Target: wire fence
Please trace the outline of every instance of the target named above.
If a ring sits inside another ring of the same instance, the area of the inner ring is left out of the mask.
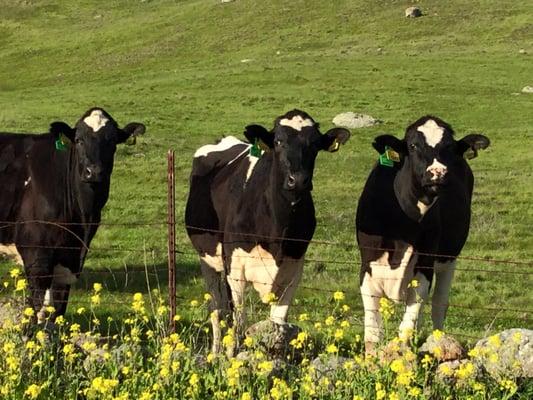
[[[319,239],[308,240],[293,238],[260,235],[251,233],[227,232],[220,230],[185,225],[184,227],[195,234],[205,234],[231,237],[231,241],[221,240],[223,247],[241,247],[252,244],[267,246],[284,242],[299,242],[312,246],[316,249],[324,247],[335,247],[339,257],[333,258],[308,257],[305,261],[308,265],[312,263],[325,266],[328,273],[352,274],[354,282],[358,283],[360,268],[359,246],[355,243],[344,243]],[[530,290],[533,272],[533,260],[464,256],[453,257],[448,255],[413,252],[414,256],[421,255],[451,260],[456,259],[467,266],[456,267],[455,271],[464,274],[483,274],[503,276],[516,276],[521,282],[524,291]],[[432,303],[432,306],[448,308],[449,312],[467,313],[479,321],[492,321],[497,318],[506,322],[521,321],[529,324],[532,319],[533,309],[511,305],[505,303],[484,305],[452,301],[448,303]],[[26,225],[30,224],[52,226],[61,229],[65,227],[67,232],[74,232],[80,227],[95,225],[125,229],[145,229],[150,227],[162,230],[168,226],[168,222],[155,221],[107,222],[102,224],[55,221],[34,221],[0,221],[0,229],[12,228],[18,225]],[[164,284],[170,283],[165,278],[169,267],[155,267],[133,269],[126,267],[122,269],[83,269],[82,276],[110,277],[117,282],[117,276],[123,276],[119,281],[124,281],[124,276],[138,276],[142,279],[157,279]],[[306,292],[319,293],[325,307],[336,291],[351,292],[358,284],[345,288],[340,287],[330,288],[306,283],[305,272],[303,282],[297,285],[299,290],[299,304],[292,304],[292,309],[305,311],[311,308],[316,308],[316,303],[306,304]],[[134,255],[156,253],[159,259],[163,260],[168,251],[168,246],[161,245],[157,246],[148,246],[124,247],[99,245],[88,249],[90,254],[123,253],[130,253]],[[88,247],[79,242],[74,245],[60,245],[62,243],[32,244],[28,241],[16,244],[17,249],[39,249],[79,251]],[[251,253],[247,254],[232,255],[231,261],[239,260],[249,268],[265,268],[272,265],[272,259]],[[199,254],[190,247],[189,249],[173,249],[178,265],[187,268],[190,264],[183,264],[185,259],[196,260]],[[363,305],[351,303],[350,307],[356,322],[362,318],[365,310]],[[129,306],[131,301],[128,297],[123,300],[112,298],[101,300],[110,306]],[[264,282],[251,280],[230,278],[243,283],[272,286],[274,281],[268,278]],[[394,252],[398,249],[381,247],[366,247],[366,249],[382,252]],[[86,298],[78,297],[73,301],[78,305],[90,305],[89,294]],[[182,305],[192,298],[178,293],[174,298],[179,300]],[[372,267],[391,268],[388,263],[373,262]],[[433,266],[416,265],[419,270],[432,269]],[[53,278],[54,273],[47,275],[41,275],[40,279]],[[402,277],[383,277],[383,280],[398,280]],[[456,332],[458,336],[475,338],[471,335]],[[230,258],[223,259],[220,253],[220,261],[228,263]],[[180,281],[180,275],[178,272],[177,284],[187,284]],[[397,302],[404,302],[402,298],[393,299]],[[122,283],[127,288],[128,280]],[[469,267],[470,263],[475,263],[475,267]],[[382,297],[365,294],[362,296]],[[161,240],[165,240],[162,232]]]

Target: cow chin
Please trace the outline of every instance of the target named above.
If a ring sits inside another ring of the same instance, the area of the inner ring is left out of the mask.
[[[424,192],[428,195],[434,197],[432,196],[437,196],[440,192],[442,188],[445,185],[442,183],[430,183],[423,186]]]

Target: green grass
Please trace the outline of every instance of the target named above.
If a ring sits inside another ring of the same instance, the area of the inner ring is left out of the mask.
[[[485,133],[492,141],[491,147],[471,163],[476,177],[471,234],[462,256],[492,259],[533,260],[531,199],[533,195],[531,110],[533,95],[518,94],[523,86],[532,84],[533,25],[528,4],[514,1],[419,1],[425,15],[419,19],[405,19],[402,11],[411,3],[402,1],[281,1],[241,0],[221,5],[218,0],[148,1],[0,1],[0,129],[8,131],[45,131],[50,122],[58,118],[73,124],[85,110],[94,105],[103,106],[121,125],[134,120],[147,124],[147,133],[135,147],[122,147],[117,152],[110,199],[104,213],[103,222],[164,222],[166,218],[166,150],[176,150],[178,249],[188,254],[178,255],[178,310],[204,291],[194,254],[182,225],[191,161],[195,149],[228,133],[240,136],[245,125],[258,122],[270,127],[275,117],[296,106],[307,111],[328,130],[335,114],[345,111],[366,112],[384,121],[377,127],[355,130],[349,142],[338,154],[319,154],[314,180],[318,227],[314,238],[335,241],[339,246],[310,245],[308,259],[343,261],[347,264],[308,261],[294,312],[313,312],[318,319],[331,296],[328,290],[344,290],[353,309],[361,308],[358,290],[358,255],[354,245],[354,216],[360,190],[377,155],[370,144],[376,133],[389,132],[401,135],[407,125],[425,113],[436,114],[453,125],[459,136],[475,131]],[[146,290],[145,268],[157,275],[149,275],[151,284],[166,288],[166,226],[102,226],[95,238],[85,274],[72,299],[70,313],[89,298],[86,289],[98,280],[108,287],[103,313],[125,313],[118,303],[130,301],[126,294]],[[450,302],[468,307],[451,309],[447,324],[451,331],[478,337],[487,332],[515,326],[532,328],[530,291],[533,271],[531,266],[463,260],[457,267],[524,273],[518,274],[458,271]],[[480,310],[475,308],[488,306],[524,310],[520,312]],[[114,275],[90,272],[114,270]],[[111,247],[124,251],[96,250]]]

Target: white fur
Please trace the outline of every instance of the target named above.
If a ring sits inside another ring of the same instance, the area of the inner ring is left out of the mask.
[[[224,271],[224,268],[222,256],[222,247],[221,243],[218,243],[215,251],[215,255],[211,256],[212,255],[205,254],[199,258],[211,268],[215,270],[216,272],[220,272]]]
[[[14,260],[18,265],[23,265],[23,261],[21,256],[16,247],[14,244],[0,244],[0,254],[3,254]]]
[[[206,156],[212,152],[217,152],[224,151],[232,147],[240,144],[244,144],[249,147],[250,145],[232,136],[228,136],[224,138],[218,143],[216,144],[205,145],[201,147],[195,152],[194,157],[195,158],[203,156]]]
[[[415,330],[421,326],[422,318],[422,308],[427,299],[429,291],[429,282],[423,274],[417,273],[414,278],[418,282],[418,286],[415,289],[414,287],[408,288],[407,303],[404,315],[399,329],[400,333],[400,337],[405,338],[409,337]]]
[[[102,127],[104,127],[109,120],[105,116],[101,110],[93,110],[89,116],[85,117],[83,121],[84,121],[87,126],[91,127],[91,128],[95,133],[99,131]]]
[[[70,285],[74,284],[77,280],[77,278],[75,274],[73,274],[71,270],[59,264],[54,267],[53,276],[53,282],[56,283],[63,285]]]
[[[419,210],[422,218],[425,214],[426,214],[429,209],[435,204],[436,200],[436,198],[434,198],[432,202],[428,205],[420,201],[417,202],[417,207]]]
[[[434,181],[439,179],[445,176],[447,172],[447,166],[438,161],[436,158],[434,158],[432,164],[428,166],[426,170],[432,174],[431,180]]]
[[[248,182],[259,159],[258,157],[252,156],[248,156],[248,159],[250,163],[248,168],[247,171],[246,178],[246,182]]]
[[[314,125],[313,121],[307,118],[304,118],[300,115],[296,115],[292,117],[294,118],[289,119],[285,118],[281,119],[279,123],[284,126],[288,126],[295,130],[300,131],[301,131],[303,127],[309,127]]]
[[[429,146],[434,147],[441,141],[444,133],[444,128],[438,125],[433,119],[430,119],[416,129],[423,134],[425,138],[426,142]]]

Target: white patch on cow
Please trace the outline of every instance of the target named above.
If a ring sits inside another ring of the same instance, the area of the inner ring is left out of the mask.
[[[62,285],[70,285],[74,284],[77,280],[76,275],[69,269],[59,264],[54,267],[53,274],[53,282]]]
[[[43,304],[40,310],[36,313],[38,323],[43,323],[45,322],[47,317],[47,313],[46,308],[51,305],[52,305],[52,296],[51,289],[46,289],[44,296],[43,303]]]
[[[0,244],[0,254],[2,254],[8,257],[13,260],[19,265],[23,266],[23,261],[21,256],[16,247],[14,244]]]
[[[25,187],[28,186],[31,181],[31,177],[28,177],[28,179],[24,181],[24,185]]]
[[[417,201],[417,208],[418,208],[422,218],[427,212],[435,203],[437,199],[435,197],[429,205],[428,205],[420,201]]]
[[[406,302],[407,303],[405,312],[401,323],[399,329],[400,338],[404,338],[405,339],[411,337],[416,329],[421,326],[422,318],[422,308],[428,296],[430,283],[424,275],[418,272],[414,278],[418,283],[417,287],[409,287]]]
[[[204,254],[199,258],[211,268],[215,270],[216,272],[220,272],[224,271],[224,268],[222,254],[222,247],[221,243],[218,243],[216,247],[215,254],[215,255]]]
[[[389,262],[390,253],[386,251],[377,259],[369,263],[373,274],[365,273],[362,284],[360,288],[363,301],[365,316],[365,342],[369,342],[376,343],[382,338],[382,321],[379,312],[379,302],[380,298],[385,297],[396,302],[405,301],[407,297],[407,291],[409,284],[413,280],[414,266],[414,262],[412,262],[413,252],[413,248],[410,244],[406,249],[398,266],[393,269]]]
[[[259,159],[259,157],[252,156],[248,156],[248,159],[250,163],[247,170],[246,178],[246,182],[248,182]]]
[[[227,136],[222,139],[219,143],[215,144],[204,145],[197,150],[194,155],[194,158],[205,156],[213,152],[219,152],[227,150],[234,146],[243,144],[249,146],[249,144],[242,141],[232,136]]]
[[[244,290],[247,282],[251,283],[262,299],[270,293],[276,293],[277,301],[271,305],[270,318],[274,323],[285,324],[289,307],[302,275],[304,259],[284,258],[278,265],[272,255],[261,246],[257,246],[247,252],[241,248],[236,248],[231,255],[230,272],[228,276],[228,282],[231,288],[234,306],[243,308]]]
[[[434,147],[441,141],[444,134],[444,128],[440,126],[432,119],[428,119],[425,123],[416,129],[423,134],[425,138],[426,142],[429,146]]]
[[[436,158],[434,158],[432,164],[427,167],[426,171],[430,172],[432,175],[431,179],[432,181],[436,181],[443,178],[446,175],[447,171],[447,166],[438,161]]]
[[[83,119],[84,123],[92,129],[95,133],[99,131],[102,127],[104,127],[109,120],[103,113],[101,110],[96,109],[91,112],[91,114]]]
[[[434,329],[444,330],[444,322],[448,306],[449,295],[456,265],[456,260],[449,260],[451,261],[441,262],[435,261],[434,265],[435,281],[435,285],[432,297],[432,320]]]
[[[295,130],[297,131],[301,131],[303,127],[309,127],[314,125],[314,123],[311,119],[305,118],[304,118],[300,115],[296,115],[291,118],[292,119],[285,118],[281,119],[279,123],[281,125],[290,127]]]

